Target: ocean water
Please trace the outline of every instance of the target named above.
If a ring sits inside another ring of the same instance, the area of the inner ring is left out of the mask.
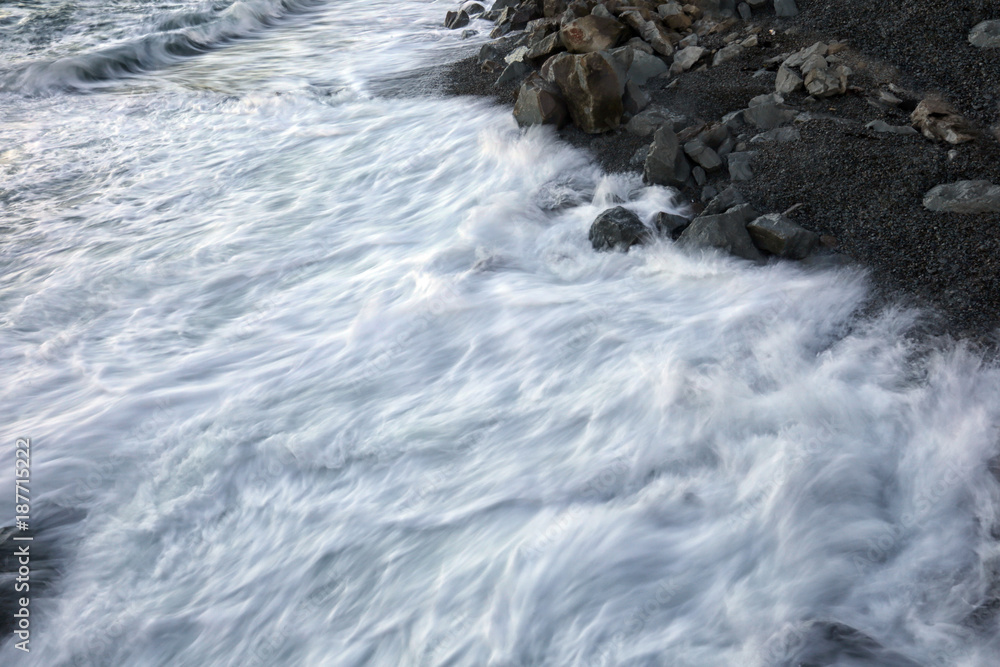
[[[645,218],[678,207],[669,189],[643,186],[638,175],[609,175],[546,129],[518,130],[508,110],[474,99],[436,95],[426,72],[472,52],[485,40],[485,23],[470,40],[439,25],[451,3],[414,1],[74,2],[41,0],[0,5],[0,354],[3,382],[0,497],[13,499],[15,438],[32,440],[32,519],[42,592],[32,594],[31,654],[0,645],[2,665],[539,667],[1000,665],[996,598],[1000,595],[1000,487],[986,465],[999,451],[1000,371],[969,347],[910,336],[922,314],[899,307],[863,312],[870,286],[863,270],[774,263],[758,266],[710,253],[686,253],[663,241],[625,253],[594,254],[586,234],[595,214],[619,201]]]

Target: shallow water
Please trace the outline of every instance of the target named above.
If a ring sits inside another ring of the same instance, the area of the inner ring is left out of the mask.
[[[668,189],[643,187],[638,176],[607,175],[547,130],[518,131],[507,110],[472,99],[436,98],[414,72],[459,57],[482,41],[438,28],[449,3],[25,3],[0,9],[0,223],[0,352],[6,377],[1,410],[7,461],[16,437],[32,438],[33,523],[58,557],[52,586],[32,603],[32,655],[0,647],[4,665],[588,665],[996,665],[1000,656],[995,617],[974,612],[996,592],[998,486],[987,470],[1000,426],[1000,372],[960,344],[929,349],[906,337],[918,314],[897,308],[861,318],[868,285],[862,272],[775,263],[760,267],[714,255],[686,254],[665,241],[624,254],[594,254],[586,236],[594,215],[619,200],[645,218],[674,206]],[[0,478],[0,496],[13,497],[13,472]]]

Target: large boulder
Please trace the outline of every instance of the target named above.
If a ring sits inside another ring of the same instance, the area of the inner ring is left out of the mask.
[[[970,31],[969,38],[970,43],[975,46],[981,48],[1000,48],[1000,20],[983,21],[978,24]]]
[[[652,136],[661,126],[666,125],[675,130],[685,125],[688,121],[686,117],[663,108],[657,107],[655,108],[648,108],[633,116],[626,124],[626,131],[636,136],[645,137]]]
[[[678,243],[688,247],[714,248],[726,251],[736,256],[755,261],[760,261],[764,258],[753,243],[747,229],[747,222],[755,218],[756,214],[748,203],[735,207],[724,213],[712,215],[703,215],[695,218],[680,236]]]
[[[446,13],[445,26],[450,29],[455,29],[463,27],[469,24],[470,20],[469,14],[463,10],[458,11],[450,11]]]
[[[641,50],[633,50],[633,60],[628,72],[628,78],[640,85],[645,85],[649,79],[660,75],[668,71],[668,67],[664,61],[660,58],[649,54]]]
[[[561,28],[559,33],[561,41],[567,50],[572,53],[588,53],[607,50],[617,45],[626,34],[626,27],[614,19],[593,15],[588,15],[570,22]]]
[[[569,115],[564,101],[557,87],[553,84],[544,80],[539,74],[533,73],[528,77],[519,90],[513,113],[514,116],[520,126],[550,124],[562,127],[568,121]]]
[[[548,35],[538,40],[531,45],[525,55],[525,58],[531,60],[547,58],[564,49],[560,36],[557,32]]]
[[[923,200],[924,207],[932,211],[959,213],[963,214],[994,213],[1000,212],[1000,186],[985,180],[963,181],[935,186],[925,196]]]
[[[614,130],[619,127],[624,110],[622,98],[624,83],[620,78],[615,66],[606,54],[594,52],[580,55],[562,54],[550,59],[552,76],[566,102],[572,120],[582,131],[593,134]]]
[[[592,224],[589,233],[589,238],[595,250],[605,250],[618,249],[627,251],[631,246],[643,243],[651,234],[636,214],[623,207],[619,206],[614,208],[606,210],[599,215]]]
[[[661,185],[680,186],[686,182],[690,174],[690,166],[685,157],[676,134],[671,126],[663,125],[654,133],[654,139],[644,165],[644,177],[648,183]]]
[[[803,259],[815,248],[819,241],[818,235],[803,228],[783,215],[775,213],[758,217],[747,225],[747,230],[754,244],[760,249],[781,257],[798,260]]]
[[[976,131],[967,120],[958,113],[956,109],[944,100],[934,97],[928,97],[919,103],[911,115],[911,123],[929,139],[937,141],[942,141],[952,144],[959,144],[974,140],[976,136]]]

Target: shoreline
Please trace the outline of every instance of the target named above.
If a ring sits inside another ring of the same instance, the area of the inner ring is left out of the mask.
[[[749,180],[731,180],[726,168],[705,172],[702,183],[671,184],[697,215],[715,193],[733,185],[759,214],[787,212],[793,223],[822,237],[824,246],[870,271],[874,306],[896,303],[919,307],[924,313],[922,331],[933,336],[948,336],[996,349],[1000,327],[1000,211],[969,214],[931,211],[924,207],[924,197],[934,186],[961,181],[985,180],[1000,185],[1000,49],[976,48],[967,39],[971,27],[984,20],[1000,19],[1000,9],[982,0],[968,0],[964,11],[942,12],[939,4],[918,0],[904,8],[882,8],[874,12],[857,0],[845,0],[833,8],[817,0],[798,0],[798,16],[776,17],[769,1],[755,8],[748,20],[710,12],[670,36],[674,39],[696,35],[704,54],[688,71],[660,73],[640,85],[650,99],[639,115],[662,109],[679,118],[673,126],[683,141],[692,137],[692,128],[712,125],[748,108],[751,99],[775,93],[777,76],[787,57],[820,42],[830,47],[829,66],[842,63],[850,73],[846,91],[816,98],[803,89],[783,93],[780,106],[792,119],[770,132],[742,123],[730,132],[733,142],[753,154]],[[570,123],[557,130],[561,139],[587,151],[607,173],[643,172],[642,151],[654,138],[629,131],[627,111],[616,129],[588,135]],[[508,108],[513,108],[523,81],[540,67],[537,59],[505,85],[494,85],[501,72],[480,55],[458,60],[440,72],[443,94],[487,97]],[[972,139],[953,144],[899,129],[911,127],[913,110],[924,100],[938,96],[949,102],[971,129]],[[566,20],[592,10],[596,2],[572,2],[569,16],[541,18],[490,43],[503,56],[540,34],[558,35]],[[917,43],[900,39],[883,45],[881,35],[902,30],[920,37]],[[712,65],[719,51],[738,43],[748,44],[727,61]],[[877,120],[896,131],[888,132],[865,126]],[[648,49],[668,67],[674,58]],[[914,49],[929,54],[925,61],[913,58]],[[621,11],[612,0],[601,6]],[[633,31],[630,43],[640,48]]]

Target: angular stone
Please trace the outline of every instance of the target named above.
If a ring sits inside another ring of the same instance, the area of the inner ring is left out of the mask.
[[[470,21],[470,16],[466,11],[462,10],[457,12],[453,11],[446,12],[445,27],[451,29],[461,28],[468,25]]]
[[[664,212],[658,212],[654,220],[656,229],[661,234],[673,238],[689,225],[689,220],[682,216],[675,214]]]
[[[644,166],[644,178],[650,184],[680,186],[685,183],[690,174],[690,167],[680,148],[677,136],[671,127],[663,125],[654,133],[654,140]]]
[[[729,186],[711,200],[702,213],[702,215],[713,215],[725,212],[732,208],[746,203],[745,199],[740,191],[733,186]]]
[[[519,46],[512,51],[506,56],[504,57],[504,61],[508,64],[519,61],[524,61],[529,51],[528,47],[524,46]]]
[[[546,17],[557,17],[563,14],[567,8],[567,4],[565,0],[543,0],[543,15]]]
[[[531,72],[531,67],[522,61],[515,61],[507,66],[503,71],[495,83],[494,86],[503,86],[514,83],[518,83]]]
[[[826,97],[846,93],[848,79],[845,69],[841,66],[834,68],[817,66],[806,74],[804,82],[807,92],[816,97]]]
[[[591,11],[591,15],[610,19],[614,19],[614,17],[604,4],[597,4]]]
[[[662,59],[639,50],[640,51],[634,51],[632,63],[628,71],[628,76],[631,80],[640,85],[645,85],[647,81],[668,71],[668,67]]]
[[[684,30],[690,27],[692,22],[690,17],[684,11],[680,4],[676,2],[668,2],[657,7],[657,12],[662,18],[664,23],[670,28],[674,30]]]
[[[791,127],[781,127],[754,136],[750,141],[751,143],[772,142],[777,142],[779,143],[793,141],[801,139],[801,133],[797,128]]]
[[[783,17],[789,17],[796,16],[799,12],[795,0],[774,0],[774,7],[776,16]]]
[[[708,146],[717,150],[730,136],[728,127],[722,123],[713,123],[709,125],[697,135],[697,139],[701,140]]]
[[[482,4],[472,1],[473,2],[468,2],[462,5],[461,9],[467,13],[471,17],[482,15],[486,10]]]
[[[727,164],[731,180],[736,181],[745,181],[749,180],[753,177],[753,173],[750,164],[753,158],[757,156],[757,151],[743,151],[739,152],[734,152],[727,155]]]
[[[815,54],[825,56],[828,52],[828,45],[821,42],[817,42],[812,45],[797,52],[786,58],[782,63],[789,68],[799,67],[811,56]]]
[[[528,50],[525,57],[531,60],[547,58],[554,54],[563,50],[563,47],[559,33],[558,32],[550,34],[533,44]]]
[[[737,10],[741,18],[745,21],[749,21],[752,16],[752,11],[749,5],[745,2],[741,2],[737,7]]]
[[[647,54],[652,55],[654,52],[653,48],[647,43],[639,37],[634,37],[629,39],[626,45],[630,46],[637,52],[641,51]]]
[[[744,121],[762,130],[770,130],[792,121],[797,116],[797,112],[793,109],[784,108],[776,104],[772,104],[768,103],[751,106],[743,112]]]
[[[775,84],[775,88],[778,93],[785,94],[789,94],[803,88],[803,79],[789,67],[781,65],[778,70]]]
[[[706,52],[705,48],[698,46],[689,46],[677,51],[674,55],[674,59],[670,71],[674,73],[681,73],[688,70],[697,63]]]
[[[626,89],[623,98],[623,104],[624,110],[633,115],[637,114],[644,110],[650,103],[650,96],[637,84],[633,81],[629,81],[626,85]]]
[[[616,249],[627,251],[631,246],[643,243],[651,234],[636,214],[623,207],[619,206],[614,208],[606,210],[599,215],[592,224],[589,233],[589,239],[594,249],[598,251]]]
[[[590,53],[609,49],[617,45],[626,34],[626,27],[616,20],[593,15],[589,15],[575,20],[562,27],[559,33],[564,46],[570,53]]]
[[[730,44],[715,53],[712,63],[713,67],[718,66],[724,63],[737,58],[742,55],[744,48],[739,44]]]
[[[803,259],[815,248],[819,241],[819,236],[811,231],[806,230],[781,214],[774,213],[758,217],[747,225],[747,230],[754,244],[760,249],[781,257],[798,260]]]
[[[944,141],[950,144],[959,144],[974,140],[976,136],[976,131],[966,119],[959,114],[955,108],[943,100],[938,98],[929,97],[919,103],[911,115],[911,123],[929,139],[937,141]]]
[[[600,53],[588,53],[581,55],[560,54],[550,59],[552,73],[565,101],[574,123],[583,131],[592,134],[613,130],[619,127],[624,110],[621,96],[624,85],[607,55]]]
[[[981,48],[1000,48],[1000,20],[992,20],[979,23],[970,31],[969,38],[970,43],[975,46]]]
[[[693,161],[707,171],[714,171],[721,168],[722,161],[714,150],[710,148],[703,142],[699,140],[693,140],[684,144],[684,151]]]
[[[703,215],[695,218],[680,236],[678,243],[688,247],[714,248],[726,251],[736,256],[755,261],[760,261],[764,258],[754,245],[747,229],[748,216],[752,220],[756,215],[748,204],[744,204],[733,208],[724,213],[712,215]]]
[[[636,136],[645,137],[651,136],[662,126],[667,125],[674,131],[679,127],[683,126],[687,121],[686,117],[661,108],[649,108],[633,116],[626,125],[626,131]]]
[[[800,67],[800,70],[804,76],[814,69],[821,68],[825,69],[828,65],[827,59],[822,55],[815,53],[805,59],[805,60]]]
[[[875,120],[865,125],[865,127],[871,129],[876,132],[883,133],[890,133],[904,135],[908,134],[915,135],[921,134],[912,126],[893,126],[881,120]]]
[[[962,181],[935,186],[923,198],[923,205],[929,210],[937,212],[947,212],[964,214],[993,213],[1000,212],[1000,186],[984,180]]]
[[[550,124],[562,127],[568,120],[568,112],[564,101],[555,85],[546,81],[535,72],[524,82],[519,90],[513,112],[514,116],[520,126]]]
[[[664,27],[654,21],[645,21],[642,26],[639,32],[642,39],[649,43],[656,52],[664,56],[672,56],[674,51],[672,43],[670,40],[670,35]]]

